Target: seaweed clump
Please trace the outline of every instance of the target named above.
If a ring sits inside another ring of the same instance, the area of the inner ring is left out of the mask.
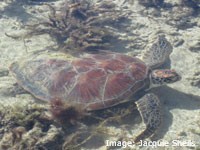
[[[109,109],[95,111],[87,114],[82,114],[80,109],[73,108],[66,104],[62,101],[58,99],[54,99],[48,107],[46,104],[37,104],[31,103],[23,105],[17,102],[14,106],[6,106],[0,105],[0,149],[4,150],[9,149],[45,149],[52,150],[59,149],[57,150],[66,149],[78,149],[82,148],[91,149],[95,149],[105,145],[105,140],[111,138],[115,138],[123,140],[133,140],[128,138],[127,133],[123,132],[125,127],[128,131],[135,121],[135,117],[136,109],[134,104],[128,103],[113,107]],[[75,113],[76,109],[80,114]],[[53,114],[50,117],[49,111]],[[74,119],[77,119],[77,122],[74,122]],[[71,122],[67,122],[68,119]]]
[[[88,51],[92,51],[96,50],[107,49],[111,47],[112,43],[111,41],[114,40],[114,41],[119,40],[119,35],[117,32],[119,28],[123,29],[126,25],[125,24],[128,20],[127,15],[127,11],[122,12],[115,4],[109,1],[102,2],[100,1],[95,4],[86,0],[80,0],[72,1],[66,0],[64,8],[60,8],[59,13],[52,5],[46,4],[50,9],[50,13],[47,21],[41,22],[31,25],[26,25],[29,31],[25,37],[28,36],[47,34],[54,39],[58,45],[58,50],[65,51]]]
[[[45,116],[45,112],[47,112],[46,107],[45,105],[39,105],[35,104],[23,105],[21,103],[17,103],[12,106],[8,105],[9,106],[4,106],[0,103],[0,148],[1,150],[8,149],[30,149],[36,145],[36,146],[40,144],[45,137],[50,132],[52,127],[52,121],[46,117]],[[51,135],[48,139],[57,138],[58,132],[58,130],[53,133],[57,134],[53,137],[52,138],[52,132],[50,133]],[[47,142],[47,140],[46,139],[46,144],[50,144],[52,142]]]
[[[50,103],[50,109],[49,109],[52,115],[53,119],[57,121],[61,124],[66,125],[64,124],[69,124],[73,125],[77,122],[76,121],[82,118],[86,115],[86,111],[82,109],[82,107],[70,105],[58,98],[54,98],[56,99],[52,99]]]

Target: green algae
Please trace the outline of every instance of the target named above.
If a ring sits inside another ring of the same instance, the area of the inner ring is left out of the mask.
[[[5,106],[1,105],[0,113],[1,115],[1,119],[0,123],[3,125],[9,124],[11,126],[27,126],[32,122],[34,123],[39,116],[46,110],[45,105],[32,104],[24,105],[21,103],[15,103],[15,105],[13,105]]]

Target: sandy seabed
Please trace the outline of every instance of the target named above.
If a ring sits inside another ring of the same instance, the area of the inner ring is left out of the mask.
[[[124,9],[131,11],[130,17],[132,21],[128,32],[131,34],[121,37],[126,38],[134,38],[133,43],[129,44],[126,53],[132,54],[136,51],[141,53],[144,51],[147,44],[153,42],[151,37],[162,32],[174,47],[173,52],[170,57],[171,61],[171,66],[182,76],[182,80],[173,84],[151,90],[161,99],[163,106],[164,117],[162,127],[156,135],[159,140],[171,143],[167,146],[159,146],[159,143],[153,144],[158,145],[157,149],[200,149],[200,65],[200,12],[199,7],[195,9],[189,6],[182,6],[179,0],[171,1],[169,0],[165,1],[167,8],[146,7],[140,4],[136,1],[115,0],[114,2],[123,10]],[[47,15],[49,11],[47,7],[42,5],[37,1],[25,1],[15,0],[11,1],[2,0],[0,6],[0,103],[2,111],[7,106],[15,107],[16,103],[18,105],[24,106],[34,102],[34,100],[30,94],[23,94],[15,96],[5,94],[7,90],[11,88],[16,81],[8,71],[8,67],[13,61],[17,61],[26,56],[32,52],[42,50],[49,46],[54,46],[55,42],[47,35],[35,36],[29,39],[22,40],[20,39],[17,40],[9,37],[4,33],[11,34],[23,34],[25,31],[22,25],[28,22]],[[132,132],[128,134],[131,136],[142,129],[142,123],[136,123],[133,127]],[[143,143],[143,147],[136,146],[134,149],[151,149],[151,143]],[[183,144],[185,141],[186,146],[172,146],[173,140],[178,140]],[[58,6],[64,1],[60,0],[59,1],[45,2],[57,6]],[[2,132],[3,126],[1,125],[0,140],[3,137]],[[121,132],[120,129],[113,128],[113,132]],[[102,145],[99,149],[106,149],[106,145]],[[129,36],[131,35],[136,35],[133,37]],[[190,145],[192,141],[194,145]]]

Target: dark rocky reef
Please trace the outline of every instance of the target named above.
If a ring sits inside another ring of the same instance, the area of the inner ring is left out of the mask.
[[[181,2],[183,6],[191,7],[191,8],[195,9],[199,9],[200,7],[200,1],[196,0],[182,0]]]
[[[146,7],[160,7],[164,4],[164,0],[141,0],[137,1],[140,2],[138,3]]]

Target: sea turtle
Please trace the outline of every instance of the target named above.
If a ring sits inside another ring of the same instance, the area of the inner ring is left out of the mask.
[[[176,82],[181,78],[174,70],[166,69],[155,69],[166,61],[172,51],[172,46],[167,40],[164,35],[160,35],[156,41],[146,53],[143,58],[143,60],[123,54],[114,52],[102,52],[94,54],[86,54],[79,57],[73,57],[66,54],[51,56],[44,57],[43,55],[35,56],[31,58],[23,60],[21,63],[15,62],[10,67],[11,72],[17,80],[18,84],[38,99],[46,101],[51,101],[55,99],[60,99],[74,106],[79,105],[87,111],[102,109],[110,107],[129,100],[132,95],[136,95],[140,91],[144,92],[153,87]],[[157,96],[152,93],[146,94],[135,103],[147,128],[136,138],[136,141],[146,138],[152,135],[161,124],[161,117],[160,102]]]

